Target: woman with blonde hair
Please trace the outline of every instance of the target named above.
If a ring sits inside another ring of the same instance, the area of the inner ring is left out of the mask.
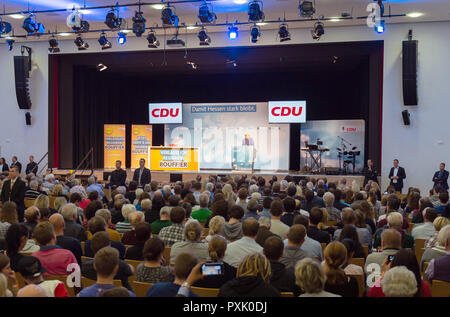
[[[229,202],[235,202],[237,199],[237,197],[233,191],[233,188],[231,184],[227,183],[227,185],[226,183],[222,189],[222,192],[224,195],[226,201]]]
[[[221,264],[223,269],[222,274],[218,275],[205,276],[204,278],[194,285],[198,287],[211,288],[219,288],[227,282],[235,278],[237,270],[229,264],[223,261],[227,247],[227,243],[226,239],[220,236],[216,235],[211,238],[208,246],[208,250],[211,261],[212,262]]]
[[[302,290],[304,293],[299,297],[341,297],[341,296],[324,291],[325,284],[326,280],[326,276],[322,267],[318,262],[313,260],[310,258],[305,258],[297,263],[295,270],[296,283]]]
[[[36,199],[34,203],[34,207],[35,206],[40,209],[43,208],[50,208],[50,204],[49,197],[46,195],[40,194]]]
[[[327,231],[329,234],[334,235],[335,229],[334,227],[326,225],[328,221],[329,217],[328,213],[326,208],[320,208],[320,209],[322,212],[322,219],[317,226],[318,229],[321,230]]]
[[[209,256],[208,251],[208,244],[201,241],[202,231],[203,233],[203,228],[197,220],[189,220],[186,224],[184,228],[184,241],[180,241],[173,244],[171,248],[170,259],[171,263],[175,263],[175,260],[178,255],[182,253],[188,253],[196,257],[197,261],[200,262],[208,260]]]
[[[449,218],[439,216],[433,221],[434,229],[435,227],[435,232],[433,236],[428,239],[425,243],[425,248],[430,248],[434,247],[437,243],[438,236],[441,229],[447,225],[450,224],[450,219],[447,219]]]
[[[356,278],[352,276],[348,276],[342,268],[342,267],[347,261],[347,249],[343,243],[336,241],[328,244],[324,251],[324,260],[325,258],[324,268],[327,279],[325,286],[325,291],[340,295],[344,297],[357,297],[359,292],[358,284]]]
[[[209,229],[208,236],[206,236],[204,240],[207,242],[210,242],[213,236],[217,235],[219,236],[223,236],[224,232],[222,231],[224,230],[225,218],[221,216],[214,216],[209,222]]]
[[[121,242],[126,245],[136,245],[138,242],[136,236],[136,226],[141,223],[145,222],[145,216],[143,212],[137,211],[133,211],[129,216],[129,221],[132,228],[132,230],[125,232],[122,237]]]
[[[270,262],[268,260],[264,255],[257,253],[249,255],[242,261],[237,270],[236,278],[223,285],[220,289],[218,297],[280,297],[279,291],[271,285],[269,283],[271,272]]]
[[[380,212],[381,204],[379,200],[378,199],[377,193],[375,189],[370,189],[367,201],[373,209],[377,220],[380,215]]]
[[[55,210],[58,210],[56,211],[60,212],[61,208],[65,205],[67,204],[67,200],[63,197],[57,197],[55,200],[54,204]]]
[[[427,247],[421,258],[420,265],[421,271],[423,271],[423,266],[425,262],[429,262],[433,259],[441,258],[446,255],[446,245],[447,237],[450,231],[450,222],[447,218],[443,217],[437,217],[433,223],[435,228],[446,223],[437,233],[437,236],[432,247]]]
[[[62,197],[66,199],[67,202],[68,200],[68,199],[66,195],[64,193],[64,187],[60,184],[56,184],[58,185],[55,185],[51,193],[52,196],[57,197]]]

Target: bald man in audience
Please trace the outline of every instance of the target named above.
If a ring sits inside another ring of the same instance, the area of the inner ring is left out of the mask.
[[[374,263],[378,265],[381,270],[382,265],[388,256],[394,255],[401,249],[402,245],[402,238],[401,233],[394,229],[385,229],[381,234],[381,242],[382,252],[373,252],[367,256],[365,266],[365,270],[366,274],[370,274],[372,271],[368,271],[368,266]]]
[[[297,262],[307,257],[311,257],[313,256],[301,249],[301,247],[305,241],[306,233],[306,227],[300,224],[294,224],[290,229],[287,236],[288,240],[288,244],[284,248],[283,256],[281,257],[280,262],[284,264],[288,268],[294,269]]]
[[[20,289],[17,294],[17,297],[47,297],[45,291],[40,287],[38,285],[30,284]]]
[[[49,218],[49,222],[53,225],[55,231],[56,237],[56,245],[57,245],[64,249],[71,251],[75,257],[79,265],[81,265],[82,248],[80,242],[76,238],[69,236],[64,235],[65,223],[63,216],[60,214],[54,214]]]

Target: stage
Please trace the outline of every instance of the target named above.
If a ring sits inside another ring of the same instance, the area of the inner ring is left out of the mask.
[[[181,174],[181,180],[184,182],[188,182],[196,179],[197,175],[201,175],[203,179],[212,175],[229,175],[233,177],[246,174],[248,177],[257,176],[262,176],[267,182],[272,179],[272,176],[277,176],[279,182],[282,180],[288,175],[299,179],[307,177],[312,178],[326,178],[328,182],[337,182],[342,179],[346,179],[347,184],[350,185],[355,179],[362,186],[365,177],[361,175],[336,175],[314,174],[309,174],[296,171],[272,171],[268,170],[260,171],[255,171],[252,173],[243,171],[221,170],[205,170],[201,169],[200,171],[173,172],[163,171],[152,171],[151,174],[152,179],[157,181],[161,184],[171,183],[171,175],[178,175],[178,180]],[[113,171],[113,169],[93,169],[94,174],[100,182],[105,183],[107,182],[107,175]],[[72,172],[72,170],[64,169],[53,169],[52,174],[57,175],[66,176]],[[87,179],[91,172],[91,170],[86,170],[84,171],[79,171],[75,174],[77,178]],[[133,177],[134,169],[126,169],[127,173],[127,178],[130,182]]]

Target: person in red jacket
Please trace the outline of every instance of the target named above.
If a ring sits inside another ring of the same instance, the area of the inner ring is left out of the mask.
[[[33,284],[37,285],[45,291],[47,297],[69,297],[66,289],[64,283],[57,280],[43,280],[43,273],[47,271],[43,266],[42,268],[40,261],[36,257],[30,256],[26,256],[20,260],[18,264],[18,272],[22,275],[24,279],[27,284]]]
[[[383,264],[383,276],[390,268],[401,266],[405,266],[409,270],[414,273],[417,283],[417,291],[414,297],[430,297],[432,296],[429,284],[425,281],[422,280],[418,263],[415,254],[411,250],[407,249],[402,249],[396,253],[390,262],[388,257]],[[382,290],[381,283],[382,278],[380,278],[370,290],[367,294],[368,297],[386,297]]]

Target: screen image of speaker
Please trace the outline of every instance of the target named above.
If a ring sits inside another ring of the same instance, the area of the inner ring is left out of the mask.
[[[29,72],[30,74],[29,57],[27,56],[14,56],[14,63],[15,79],[16,93],[19,109],[31,109],[31,103],[29,85]]]
[[[402,50],[402,65],[403,87],[403,96],[404,104],[409,106],[418,105],[417,84],[417,74],[418,52],[418,40],[409,40],[407,41],[403,41]]]
[[[403,112],[402,110],[402,114],[404,125],[410,125],[410,114],[408,110],[404,110]]]

